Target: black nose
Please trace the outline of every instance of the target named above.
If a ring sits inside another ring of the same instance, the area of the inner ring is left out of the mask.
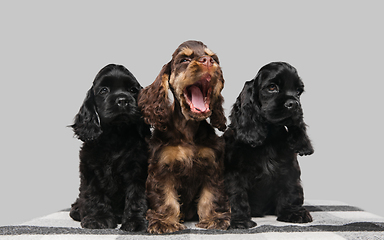
[[[127,98],[123,97],[120,97],[116,99],[116,102],[119,107],[126,107],[128,105],[128,101]]]
[[[293,99],[286,101],[284,105],[287,109],[292,110],[293,110],[297,109],[300,105],[300,103],[296,100],[291,100]]]

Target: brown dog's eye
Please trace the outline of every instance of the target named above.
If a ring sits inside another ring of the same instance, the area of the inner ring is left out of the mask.
[[[277,85],[275,84],[271,84],[268,86],[268,90],[271,92],[278,92],[279,90]]]
[[[181,59],[180,63],[184,63],[189,62],[192,60],[189,58],[184,58],[182,59]]]
[[[219,60],[217,56],[215,55],[213,55],[212,58],[215,62],[219,64]]]

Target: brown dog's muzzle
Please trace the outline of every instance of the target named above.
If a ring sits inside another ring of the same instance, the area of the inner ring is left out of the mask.
[[[209,105],[210,103],[210,96],[212,89],[210,85],[211,78],[210,74],[206,73],[208,74],[203,75],[201,79],[192,85],[186,87],[184,91],[184,95],[186,100],[189,105],[191,111],[195,113],[206,113],[210,111]]]
[[[200,77],[200,79],[193,84],[188,86],[184,90],[184,96],[188,105],[189,105],[191,111],[198,114],[205,113],[210,113],[210,101],[212,89],[212,85],[211,80],[212,80],[211,71],[214,63],[214,59],[209,56],[205,55],[198,59],[198,63],[200,64],[202,72],[206,72]]]

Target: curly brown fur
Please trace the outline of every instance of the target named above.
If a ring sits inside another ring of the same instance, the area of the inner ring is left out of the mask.
[[[81,226],[85,228],[116,228],[118,223],[122,223],[121,229],[129,231],[144,231],[147,227],[145,216],[147,209],[147,203],[145,193],[145,182],[147,174],[147,168],[148,148],[144,138],[150,135],[149,126],[144,123],[137,107],[137,99],[139,91],[142,88],[133,75],[127,69],[120,65],[110,64],[99,71],[72,126],[76,136],[84,142],[80,152],[80,192],[78,198],[71,208],[70,215],[74,220],[81,221]]]
[[[269,213],[277,215],[277,220],[289,222],[304,223],[312,221],[311,215],[303,206],[303,189],[300,182],[300,170],[296,155],[309,155],[313,153],[312,145],[306,133],[306,126],[303,120],[303,114],[300,102],[300,96],[304,89],[304,85],[297,73],[296,69],[287,63],[281,62],[274,62],[262,67],[254,79],[245,83],[244,87],[233,107],[230,117],[231,123],[224,136],[226,142],[225,175],[226,186],[230,201],[232,214],[231,223],[231,228],[249,228],[256,225],[250,217],[259,217]]]
[[[153,135],[149,142],[150,148],[149,168],[146,188],[149,204],[147,216],[149,223],[148,232],[157,234],[174,232],[185,228],[181,221],[192,219],[198,215],[199,219],[198,227],[210,229],[227,229],[229,225],[230,214],[229,203],[225,194],[223,175],[223,157],[224,143],[215,133],[214,127],[222,131],[226,128],[226,120],[222,106],[223,98],[220,93],[224,85],[224,80],[217,56],[202,43],[197,41],[187,41],[180,45],[174,53],[170,62],[164,66],[155,81],[140,93],[139,102],[145,121],[154,127]],[[205,120],[210,117],[210,124]]]

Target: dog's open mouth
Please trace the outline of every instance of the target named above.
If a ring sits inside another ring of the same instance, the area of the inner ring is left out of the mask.
[[[189,86],[185,88],[184,93],[186,100],[189,105],[191,111],[195,113],[205,113],[210,111],[209,107],[210,99],[210,94],[211,90],[209,82],[212,79],[209,75],[204,77],[200,80],[192,85]]]

